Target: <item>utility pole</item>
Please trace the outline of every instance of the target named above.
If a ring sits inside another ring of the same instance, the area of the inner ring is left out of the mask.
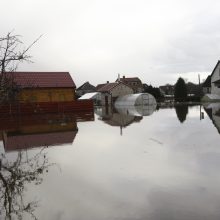
[[[198,85],[199,92],[199,96],[201,99],[202,95],[202,91],[200,79],[200,74],[198,74],[198,78],[199,86]]]

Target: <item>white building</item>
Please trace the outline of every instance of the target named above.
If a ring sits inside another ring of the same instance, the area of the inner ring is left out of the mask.
[[[211,79],[211,94],[215,94],[220,96],[220,61],[218,61],[213,71],[212,70]]]
[[[203,93],[206,94],[210,94],[211,92],[211,75],[209,75],[206,79],[202,85]]]
[[[202,101],[215,102],[219,102],[220,100],[220,61],[218,61],[216,65],[211,74],[211,94],[206,94],[202,99]]]
[[[98,89],[98,92],[100,92],[105,95],[101,96],[105,99],[101,102],[103,103],[103,102],[108,105],[115,101],[117,98],[128,94],[132,94],[134,93],[132,88],[131,88],[125,84],[121,82],[111,83],[107,82],[107,83],[102,85],[101,88]],[[110,94],[110,98],[109,96]]]

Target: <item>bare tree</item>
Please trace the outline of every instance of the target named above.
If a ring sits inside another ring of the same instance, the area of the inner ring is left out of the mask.
[[[15,82],[14,82],[12,74],[9,73],[15,71],[16,71],[17,68],[20,62],[32,62],[31,57],[28,53],[28,52],[33,45],[38,41],[41,36],[38,38],[32,43],[27,47],[25,47],[23,42],[21,41],[21,37],[22,36],[13,34],[13,32],[9,32],[5,37],[0,37],[0,97],[1,97],[0,101],[11,100],[15,95],[18,89]]]
[[[35,183],[36,185],[40,184],[43,180],[43,173],[48,172],[48,168],[54,164],[49,164],[49,162],[43,147],[38,153],[31,157],[29,157],[27,151],[19,151],[15,161],[11,162],[4,158],[0,161],[0,218],[3,218],[11,220],[16,216],[16,219],[22,219],[23,214],[29,214],[31,218],[36,220],[38,218],[34,214],[35,210],[38,205],[38,201],[24,202],[23,196],[27,183]]]

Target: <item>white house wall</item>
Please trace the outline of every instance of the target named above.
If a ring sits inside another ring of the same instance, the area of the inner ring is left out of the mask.
[[[219,88],[216,86],[215,85],[213,82],[219,80],[220,78],[220,63],[216,68],[211,78],[211,93],[214,94],[220,95],[220,88]]]
[[[129,87],[123,84],[120,84],[118,85],[112,89],[111,93],[113,98],[116,97],[118,97],[123,96],[129,94],[133,94],[134,92],[132,91],[134,90]]]
[[[103,105],[103,106],[107,104],[109,105],[113,104],[112,103],[111,96],[111,94],[106,93],[102,93],[101,96],[101,105]],[[107,103],[106,102],[106,98],[104,97],[107,97]]]

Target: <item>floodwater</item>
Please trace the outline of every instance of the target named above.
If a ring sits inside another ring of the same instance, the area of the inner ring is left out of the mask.
[[[100,108],[95,109],[95,114],[72,116],[47,116],[13,119],[2,134],[0,182],[0,219],[19,219],[76,220],[167,220],[175,219],[182,220],[220,219],[220,105],[210,104],[205,107],[199,106],[179,106],[175,108],[164,107],[159,109],[149,108],[122,108],[115,110]]]

